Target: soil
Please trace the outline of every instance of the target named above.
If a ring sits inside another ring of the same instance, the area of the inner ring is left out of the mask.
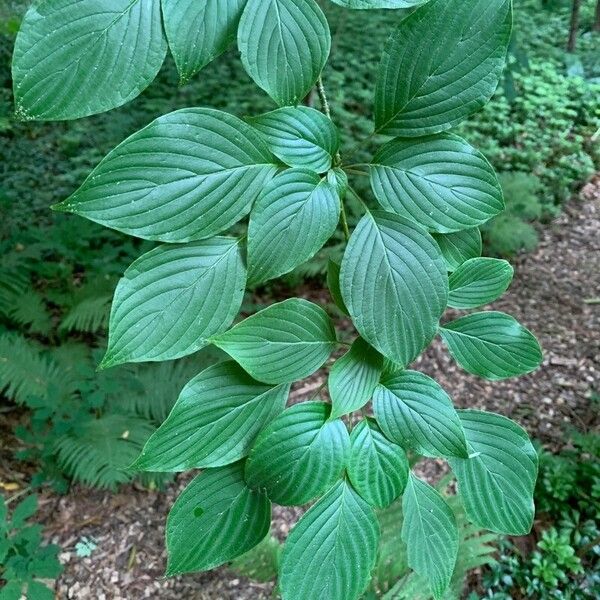
[[[435,342],[414,366],[434,377],[450,392],[458,407],[476,407],[507,415],[523,424],[532,436],[554,449],[564,444],[564,429],[571,427],[587,431],[598,426],[597,402],[590,401],[595,388],[600,390],[600,183],[600,178],[584,187],[580,201],[572,202],[564,213],[542,231],[538,250],[514,261],[516,274],[511,290],[492,307],[512,314],[537,335],[545,351],[544,365],[534,374],[493,384],[468,375],[455,365],[439,342]],[[42,517],[49,539],[63,548],[60,558],[66,569],[55,585],[58,598],[133,600],[145,598],[221,600],[263,599],[271,597],[272,585],[253,583],[232,573],[224,568],[205,574],[165,579],[164,525],[167,513],[175,497],[190,479],[190,475],[182,475],[164,492],[151,492],[134,485],[124,487],[116,494],[76,487],[64,498],[41,494]],[[302,511],[277,508],[273,524],[274,534],[283,539]],[[325,376],[322,370],[293,390],[292,401],[306,400],[317,394]],[[421,474],[432,482],[444,471],[441,461],[428,461],[418,466]],[[98,545],[89,558],[77,558],[74,545],[84,537],[92,540]],[[320,293],[307,290],[305,295],[317,300]]]

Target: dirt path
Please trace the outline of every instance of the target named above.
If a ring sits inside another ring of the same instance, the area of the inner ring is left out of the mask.
[[[516,276],[511,291],[493,307],[513,314],[539,337],[545,350],[544,366],[536,373],[523,378],[492,384],[464,374],[450,360],[440,344],[435,344],[416,366],[438,379],[453,396],[458,407],[476,406],[508,415],[524,424],[532,435],[553,446],[560,444],[562,430],[567,425],[587,429],[598,425],[598,414],[594,411],[591,398],[594,387],[600,392],[600,258],[600,183],[585,187],[582,201],[572,203],[568,210],[545,230],[538,251],[516,261]],[[117,495],[77,488],[68,497],[43,499],[46,526],[50,528],[52,539],[64,549],[61,558],[66,568],[57,585],[59,598],[133,600],[142,598],[228,600],[269,598],[271,586],[251,583],[224,570],[209,574],[164,580],[164,522],[171,503],[185,482],[182,478],[167,493],[153,493],[127,486]],[[73,546],[84,536],[94,539],[98,546],[89,559],[77,558]],[[318,374],[294,392],[297,400],[311,397],[324,375]],[[277,534],[284,534],[298,513],[279,511],[275,523]],[[432,462],[431,474],[440,469]]]

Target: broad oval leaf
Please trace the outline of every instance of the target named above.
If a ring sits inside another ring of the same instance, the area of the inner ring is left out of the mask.
[[[415,137],[437,133],[448,129],[480,109],[493,96],[503,69],[511,33],[512,15],[511,0],[432,0],[417,9],[402,21],[386,43],[378,74],[375,108],[376,131],[400,137]]]
[[[228,331],[211,339],[212,342],[231,356],[251,375],[256,379],[267,383],[287,383],[307,377],[323,365],[337,344],[335,331],[331,320],[322,308],[304,299],[293,298],[272,305],[247,318]]]
[[[429,1],[430,0],[332,0],[334,3],[349,9],[404,9],[414,7]]]
[[[339,417],[360,409],[370,400],[377,385],[383,369],[383,357],[374,349],[367,344],[360,336],[354,341],[350,350],[335,362],[329,373],[328,382],[329,393],[332,401],[332,418]]]
[[[166,56],[167,45],[162,29],[160,0],[53,0],[34,3],[25,15],[15,44],[12,69],[17,117],[25,120],[36,119],[53,120],[74,119],[106,111],[124,104],[136,97],[153,81]]]
[[[162,0],[162,7],[165,31],[180,77],[182,84],[190,80],[192,76],[224,52],[235,39],[238,25],[247,0],[204,0],[200,3],[196,0]]]
[[[374,414],[379,425],[387,437],[404,447],[412,448],[421,454],[432,457],[450,457],[455,456],[464,457],[468,455],[464,432],[459,418],[450,398],[437,382],[423,373],[407,370],[385,376],[375,390],[373,402]]]
[[[241,555],[257,545],[267,534],[270,528],[271,504],[265,493],[250,489],[244,481],[242,462],[215,469],[208,469],[195,478],[178,497],[168,516],[166,534],[168,557],[167,576],[212,569]]]
[[[246,282],[246,271],[237,238],[216,237],[208,240],[177,246],[162,245],[140,257],[126,270],[116,289],[110,315],[108,348],[101,364],[103,368],[126,362],[160,361],[174,359],[193,353],[209,343],[207,338],[223,331],[232,323],[241,306]]]
[[[508,289],[514,274],[513,268],[507,261],[493,258],[475,258],[464,262],[449,278],[450,291],[448,305],[458,309],[468,309],[480,307],[497,299]]]
[[[456,562],[458,552],[459,538],[457,526],[453,512],[440,494],[432,487],[411,474],[403,498],[403,512],[404,518],[401,532],[401,536],[407,547],[409,566],[419,575],[427,581],[435,598],[440,599],[449,585]]]
[[[342,421],[330,419],[330,406],[322,402],[303,402],[287,409],[259,434],[247,461],[245,474],[246,480],[251,487],[266,490],[270,499],[281,505],[300,505],[305,504],[325,491],[340,477],[350,452],[350,440],[346,427]]]
[[[124,141],[105,157],[75,193],[53,208],[78,214],[103,225],[141,238],[171,242],[186,242],[210,237],[226,229],[249,213],[255,199],[276,172],[274,160],[260,136],[253,128],[236,117],[218,110],[203,108],[182,109],[162,116]]]
[[[530,373],[539,367],[543,359],[541,347],[533,334],[517,322],[513,317],[500,312],[489,311],[468,315],[446,324],[440,328],[441,335],[451,354],[462,368],[471,373],[490,380],[498,380]]]
[[[533,497],[538,467],[537,454],[525,431],[510,419],[496,414],[473,410],[460,410],[459,414],[465,431],[471,456],[466,459],[451,459],[450,464],[458,480],[459,492],[470,520],[477,525],[498,533],[510,535],[524,535],[530,532],[535,514]]]
[[[411,140],[395,139],[383,146],[374,157],[370,167],[371,185],[376,198],[384,209],[409,218],[433,231],[445,233],[468,229],[481,224],[498,214],[504,209],[502,189],[493,168],[483,155],[461,138],[452,134],[447,133]]]
[[[339,149],[339,137],[337,129],[331,120],[319,110],[305,106],[284,107],[248,120],[263,136],[271,152],[290,167],[303,167],[319,173],[324,173],[330,169],[332,165],[333,158]]]
[[[321,179],[319,175],[307,169],[293,168],[280,173],[266,186],[252,210],[248,232],[248,260],[249,282],[255,284],[264,282],[289,272],[314,256],[331,236],[337,227],[340,213],[340,201],[335,188],[325,179]]]
[[[287,538],[282,555],[279,580],[283,600],[319,600],[330,599],[357,600],[367,587],[371,573],[376,561],[379,536],[379,526],[373,509],[345,481],[341,481],[302,516]]]
[[[473,228],[447,234],[432,234],[440,249],[447,266],[448,271],[452,272],[459,268],[461,264],[470,259],[480,257],[482,253],[482,237],[479,228]]]
[[[446,267],[435,242],[428,233],[409,220],[391,213],[377,211],[364,216],[355,229],[346,248],[341,271],[341,288],[344,300],[354,323],[362,337],[386,357],[406,366],[428,345],[435,334],[439,319],[446,307],[448,291],[448,283]]]
[[[194,468],[217,467],[232,463],[246,456],[261,429],[284,410],[290,388],[289,384],[271,386],[255,381],[232,360],[208,367],[185,386],[167,419],[149,439],[134,466],[138,469],[157,472],[178,472]]]
[[[347,468],[348,477],[357,491],[370,505],[380,508],[385,508],[401,495],[406,486],[409,472],[409,465],[405,452],[401,447],[387,439],[380,431],[375,422],[365,419],[354,428],[351,435],[351,452]]]
[[[238,44],[244,68],[257,85],[267,92],[280,106],[298,104],[310,91],[320,74],[328,58],[331,44],[331,37],[327,21],[315,0],[248,0],[239,25],[238,36]]]

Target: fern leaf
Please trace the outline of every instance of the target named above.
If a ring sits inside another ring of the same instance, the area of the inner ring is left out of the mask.
[[[2,334],[0,338],[0,391],[4,391],[5,395],[19,403],[25,403],[27,399],[33,396],[45,397],[50,386],[54,385],[64,387],[64,379],[58,366],[51,360],[40,352],[36,346],[20,335],[14,334]]]
[[[14,323],[28,329],[32,333],[38,333],[46,336],[52,329],[52,321],[43,298],[37,293],[31,290],[28,290],[24,293],[14,295],[11,304],[7,309],[8,316]]]
[[[92,486],[114,490],[119,484],[128,482],[133,474],[127,470],[138,456],[147,440],[155,429],[148,421],[135,416],[114,414],[108,414],[98,419],[91,418],[79,425],[77,430],[61,437],[56,444],[58,464],[73,480]]]
[[[92,298],[86,298],[73,305],[64,317],[59,328],[64,331],[72,331],[92,333],[107,329],[112,295],[105,295]]]

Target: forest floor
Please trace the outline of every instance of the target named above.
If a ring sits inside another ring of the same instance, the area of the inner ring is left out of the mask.
[[[510,291],[492,307],[514,315],[540,338],[545,354],[543,366],[534,374],[493,384],[465,374],[451,360],[441,344],[435,343],[414,366],[436,378],[451,394],[458,407],[476,407],[504,414],[522,423],[532,436],[553,449],[564,443],[564,430],[570,426],[586,431],[598,425],[598,416],[591,398],[600,385],[600,183],[598,177],[584,188],[579,201],[572,202],[563,214],[544,229],[538,250],[515,260],[515,279]],[[152,598],[198,600],[243,600],[271,598],[272,585],[253,583],[224,569],[205,574],[169,579],[162,578],[165,566],[164,527],[166,516],[176,495],[191,478],[183,475],[164,492],[150,492],[134,485],[125,487],[116,494],[76,486],[68,496],[58,497],[42,494],[40,499],[43,521],[50,538],[63,549],[60,558],[66,569],[55,585],[59,598],[107,600]],[[273,532],[283,538],[303,510],[276,509]],[[309,399],[320,388],[325,376],[322,370],[293,390],[293,401]],[[74,545],[84,537],[94,540],[98,547],[89,558],[77,558]],[[429,461],[420,466],[421,474],[433,482],[444,470],[443,462]],[[306,296],[318,299],[320,293],[307,291]]]

